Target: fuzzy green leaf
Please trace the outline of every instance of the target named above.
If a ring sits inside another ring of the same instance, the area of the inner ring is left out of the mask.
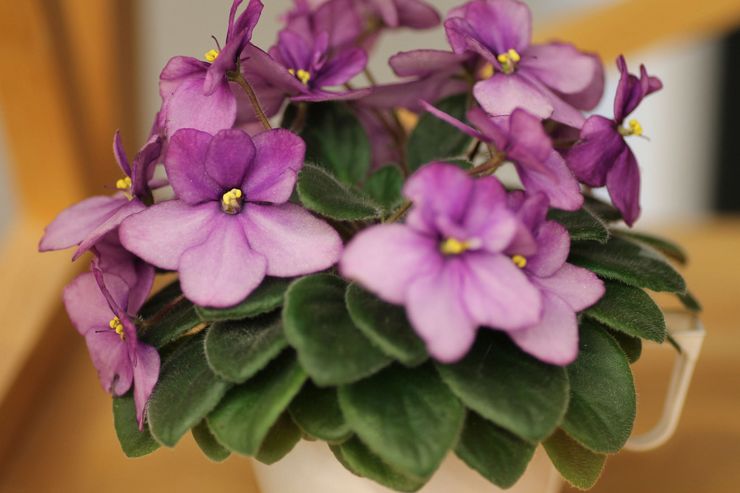
[[[702,306],[698,300],[694,296],[691,292],[687,291],[686,293],[676,295],[687,310],[694,312],[700,312],[703,310]]]
[[[638,361],[642,353],[642,340],[639,338],[630,336],[622,332],[605,328],[616,341],[625,354],[630,364],[633,364]]]
[[[214,322],[234,320],[240,320],[247,318],[255,317],[272,311],[282,306],[285,292],[293,279],[267,277],[260,285],[257,289],[250,294],[248,298],[238,305],[234,307],[225,309],[219,309],[196,307],[197,314],[203,322]]]
[[[265,438],[255,458],[264,464],[271,465],[279,461],[289,453],[301,439],[301,431],[294,423],[288,414],[284,413],[272,427]]]
[[[371,220],[382,216],[382,207],[363,192],[353,189],[342,183],[325,170],[317,166],[306,164],[298,175],[297,192],[301,202],[306,208],[328,218],[343,221]]]
[[[150,428],[153,436],[164,445],[173,447],[185,433],[198,423],[215,407],[232,384],[219,379],[211,370],[206,361],[203,344],[203,336],[199,334],[190,338],[177,349],[164,361],[159,378],[149,402],[148,413]]]
[[[462,435],[456,449],[456,454],[469,466],[478,472],[485,478],[501,488],[508,488],[515,484],[524,473],[534,453],[536,446],[518,437],[489,421],[472,412],[468,412]]]
[[[380,205],[387,211],[391,211],[400,205],[403,201],[402,192],[404,181],[404,177],[400,168],[395,165],[388,165],[379,169],[370,175],[364,186],[364,190],[374,201]]]
[[[686,290],[685,282],[681,276],[663,257],[653,250],[626,239],[618,237],[613,237],[604,245],[593,242],[586,242],[574,244],[571,250],[569,261],[575,264],[586,268],[607,279],[617,280],[629,285],[659,291],[677,292],[682,293]]]
[[[461,362],[451,365],[438,365],[442,378],[466,405],[488,420],[526,440],[534,442],[544,439],[559,425],[566,411],[568,400],[568,379],[564,368],[545,364],[519,350],[506,336],[483,328],[474,347]]]
[[[395,469],[416,479],[425,480],[433,474],[457,440],[462,427],[465,411],[461,403],[439,378],[433,367],[427,364],[414,370],[395,365],[374,376],[340,388],[339,393],[340,407],[350,427],[368,447],[384,461]]]
[[[428,358],[424,343],[415,333],[408,320],[403,307],[390,304],[381,300],[358,285],[353,283],[347,288],[346,301],[350,316],[357,327],[375,344],[385,353],[408,366],[415,366],[420,364]]]
[[[407,146],[407,154],[409,169],[414,171],[424,164],[434,161],[460,157],[470,145],[472,138],[434,116],[428,113],[424,113],[409,138]],[[467,94],[457,94],[438,102],[435,106],[441,110],[460,120],[465,121],[469,100]]]
[[[652,299],[644,290],[618,282],[605,281],[606,292],[597,304],[586,310],[585,314],[590,317],[613,329],[620,331],[631,336],[662,343],[665,339],[667,331],[664,317],[662,311]]]
[[[294,422],[308,435],[329,442],[343,442],[353,434],[345,420],[340,408],[336,388],[319,388],[309,381],[290,405],[289,410]]]
[[[154,440],[149,430],[148,426],[145,425],[143,430],[139,430],[136,414],[135,403],[132,394],[128,394],[123,397],[113,397],[113,412],[115,431],[122,449],[125,455],[130,458],[142,457],[155,451],[160,447],[159,443]]]
[[[225,460],[230,456],[231,452],[219,443],[208,426],[207,421],[204,419],[192,429],[193,436],[198,446],[208,458],[215,462],[221,462]]]
[[[688,258],[684,249],[675,243],[665,238],[651,234],[641,232],[618,229],[614,233],[634,240],[647,245],[657,250],[666,256],[672,259],[680,264],[684,265],[688,262]]]
[[[302,367],[320,387],[350,383],[373,374],[390,363],[390,359],[374,346],[353,323],[347,310],[344,298],[347,284],[341,278],[327,274],[320,274],[301,279],[293,283],[286,294],[286,300],[283,311],[283,320],[285,335],[289,342],[297,351]]]
[[[327,170],[345,184],[357,184],[365,178],[370,166],[371,149],[367,134],[359,121],[345,103],[339,102],[309,104],[304,130],[300,133],[307,146],[306,157],[308,161],[314,162]]]
[[[611,223],[619,221],[622,219],[621,213],[611,204],[595,197],[586,195],[585,198],[585,204],[591,212],[607,223]]]
[[[269,314],[257,318],[238,321],[220,322],[213,325],[208,331],[205,341],[206,357],[211,368],[217,375],[225,380],[236,383],[241,383],[252,377],[287,347],[287,341],[283,334],[281,318],[279,314]]]
[[[548,213],[548,218],[557,222],[564,226],[568,231],[572,241],[585,241],[590,240],[602,243],[606,243],[610,237],[610,233],[606,224],[585,206],[577,211],[572,212],[563,210],[553,209]]]
[[[144,321],[140,328],[139,335],[141,341],[159,349],[187,333],[201,323],[193,303],[183,297],[179,283],[177,281],[164,288],[152,297],[142,308],[140,315]]]
[[[208,424],[219,442],[232,451],[245,455],[256,455],[270,430],[298,392],[306,379],[306,375],[300,367],[293,354],[285,353],[253,378],[231,390],[208,417]]]
[[[355,437],[340,445],[332,445],[331,449],[338,461],[347,469],[354,474],[374,481],[395,491],[406,492],[414,492],[418,490],[424,485],[425,481],[413,478],[394,469],[384,462],[363,443]]]
[[[603,470],[606,460],[606,455],[595,453],[583,447],[561,430],[558,430],[543,443],[545,449],[553,464],[563,477],[573,486],[583,490],[588,490],[596,484]]]
[[[567,368],[571,389],[571,395],[569,407],[562,425],[563,430],[588,449],[600,453],[616,453],[622,448],[631,434],[636,412],[636,397],[632,373],[626,356],[615,340],[601,327],[596,323],[584,320],[581,324],[578,359]]]

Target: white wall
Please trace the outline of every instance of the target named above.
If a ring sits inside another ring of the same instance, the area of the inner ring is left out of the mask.
[[[0,112],[0,239],[1,241],[12,219],[15,210],[12,189],[10,185],[9,175],[10,165],[10,157],[8,151],[3,124],[2,112]]]

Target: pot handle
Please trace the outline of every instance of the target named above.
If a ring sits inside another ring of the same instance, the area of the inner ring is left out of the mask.
[[[698,356],[699,356],[705,335],[705,331],[701,323],[696,319],[692,317],[692,323],[679,329],[668,329],[671,335],[677,344],[680,350],[673,368],[670,385],[667,394],[662,416],[654,428],[643,434],[631,437],[626,444],[625,449],[633,451],[647,451],[662,446],[671,438],[677,427],[683,408]]]

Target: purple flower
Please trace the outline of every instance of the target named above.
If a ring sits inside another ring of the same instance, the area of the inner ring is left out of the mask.
[[[205,56],[206,62],[190,57],[175,57],[170,60],[160,75],[160,94],[163,101],[161,117],[168,138],[181,128],[192,128],[213,133],[233,126],[236,120],[238,111],[238,100],[227,77],[228,73],[237,70],[242,54],[250,44],[253,30],[259,20],[263,7],[261,0],[251,0],[243,13],[237,19],[236,12],[243,0],[234,0],[231,8],[225,44],[221,50],[210,50]]]
[[[597,57],[580,52],[570,44],[558,43],[531,45],[531,13],[526,4],[516,0],[474,0],[450,12],[445,24],[448,39],[455,53],[475,55],[479,61],[477,76],[484,79],[474,85],[474,95],[483,108],[493,116],[508,116],[517,108],[522,108],[543,119],[548,118],[580,128],[585,120],[579,110],[593,109],[603,94],[604,78],[602,65]]]
[[[587,120],[580,133],[580,140],[566,156],[570,166],[581,181],[593,187],[600,187],[606,185],[613,202],[620,211],[626,223],[631,227],[640,215],[639,197],[640,193],[640,175],[638,163],[625,138],[632,135],[641,136],[643,131],[638,121],[633,119],[628,122],[628,126],[624,125],[626,119],[638,106],[646,96],[661,89],[663,85],[658,78],[649,76],[644,66],[641,66],[639,78],[629,73],[624,57],[620,56],[616,61],[621,74],[614,105],[614,118],[610,119],[600,116],[592,116]]]
[[[145,407],[158,378],[160,365],[159,354],[155,348],[138,341],[135,326],[132,320],[144,299],[132,300],[129,286],[118,276],[101,271],[99,266],[93,265],[93,273],[82,274],[64,289],[64,303],[71,320],[78,331],[85,338],[92,361],[98,372],[100,383],[107,392],[117,396],[125,395],[133,384],[137,416],[139,427],[143,427]]]
[[[72,259],[76,259],[96,244],[104,235],[116,229],[125,218],[142,211],[146,208],[142,200],[147,200],[150,194],[147,181],[150,171],[161,155],[162,143],[158,137],[153,137],[136,156],[131,166],[121,144],[120,134],[116,133],[114,139],[114,154],[124,177],[116,182],[117,193],[112,196],[95,196],[87,199],[62,211],[46,229],[38,247],[41,252],[66,249],[75,246],[79,246]]]
[[[407,27],[414,29],[428,29],[439,25],[441,19],[436,9],[426,2],[419,0],[362,0],[357,3],[364,4],[365,8],[380,19],[386,27],[392,28]]]
[[[177,199],[156,205],[124,222],[120,231],[121,240],[126,248],[148,262],[163,269],[179,271],[183,292],[188,298],[201,306],[228,307],[241,302],[259,285],[265,276],[290,277],[327,269],[338,260],[342,247],[341,239],[333,229],[300,207],[288,202],[304,159],[305,145],[300,138],[286,130],[267,131],[252,138],[240,130],[223,130],[214,136],[194,129],[182,129],[172,136],[164,166]]]
[[[363,20],[357,8],[360,3],[356,0],[331,0],[319,2],[304,0],[295,0],[295,7],[287,13],[285,29],[295,33],[306,39],[314,39],[323,33],[328,34],[328,46],[331,51],[338,52],[357,47],[359,39],[362,35],[364,29]]]
[[[359,282],[388,302],[405,305],[411,323],[417,333],[424,339],[431,354],[440,361],[453,362],[462,358],[473,344],[478,326],[494,327],[508,332],[525,329],[540,322],[543,295],[512,260],[512,243],[521,229],[514,213],[508,209],[506,192],[496,178],[490,177],[474,180],[457,167],[441,163],[434,163],[424,167],[410,178],[404,189],[405,196],[414,203],[405,224],[385,224],[369,228],[357,235],[347,247],[340,263],[341,274]],[[516,255],[531,255],[537,250],[534,240],[518,242]]]
[[[508,332],[512,340],[526,352],[545,362],[558,365],[568,365],[576,358],[578,351],[578,324],[576,313],[585,309],[596,303],[604,294],[604,283],[588,270],[566,263],[570,248],[570,238],[566,230],[556,222],[545,220],[548,209],[546,198],[541,195],[526,197],[522,192],[515,192],[509,195],[509,206],[518,213],[523,228],[505,252],[513,255],[514,260],[528,278],[540,291],[542,300],[541,321],[522,330]],[[522,250],[519,244],[529,245],[533,236],[536,244],[536,252],[529,256],[519,254]]]
[[[566,210],[577,210],[583,205],[583,199],[579,185],[560,154],[556,152],[539,119],[520,109],[516,109],[508,118],[502,117],[492,120],[481,108],[474,108],[469,111],[467,119],[479,129],[479,131],[459,121],[429,104],[423,103],[426,110],[464,132],[489,144],[493,144],[497,150],[504,153],[507,159],[512,161],[525,188],[531,194],[542,192],[548,197],[551,206]]]

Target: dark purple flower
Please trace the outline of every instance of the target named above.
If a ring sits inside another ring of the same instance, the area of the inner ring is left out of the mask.
[[[38,247],[41,252],[66,249],[74,246],[78,246],[73,258],[77,258],[96,244],[103,236],[117,228],[124,219],[145,209],[143,201],[148,199],[149,193],[147,178],[154,164],[159,160],[162,147],[161,138],[153,137],[137,155],[131,166],[123,149],[118,131],[114,138],[114,154],[124,177],[116,182],[117,193],[112,196],[95,196],[87,199],[62,211],[46,229]]]
[[[512,161],[525,188],[531,195],[540,192],[547,196],[551,206],[566,210],[578,210],[582,205],[584,200],[578,183],[560,154],[556,152],[539,119],[521,109],[514,110],[508,118],[502,117],[493,120],[480,108],[472,108],[468,114],[468,120],[477,127],[478,131],[429,104],[424,102],[425,109],[445,121],[456,127],[465,133],[495,146],[496,150],[505,154],[507,159]]]
[[[477,75],[482,80],[474,85],[474,95],[483,108],[493,116],[508,116],[517,108],[522,108],[542,119],[549,118],[580,129],[585,119],[578,110],[590,110],[597,104],[603,92],[604,78],[602,65],[596,56],[580,52],[572,45],[561,43],[531,45],[531,13],[526,4],[516,0],[474,0],[450,12],[445,24],[448,39],[455,53],[475,55],[479,61]]]
[[[419,0],[362,0],[357,3],[364,4],[367,9],[381,20],[385,26],[390,28],[407,27],[414,29],[428,29],[439,25],[441,20],[437,10],[426,2]]]
[[[517,212],[523,227],[505,253],[513,255],[514,260],[528,278],[540,291],[542,299],[541,320],[536,324],[521,330],[509,332],[511,339],[526,352],[545,362],[558,365],[569,365],[578,355],[578,325],[576,314],[596,303],[604,294],[603,282],[590,271],[565,262],[570,252],[570,238],[566,230],[558,223],[546,220],[548,208],[547,200],[542,194],[526,197],[522,192],[515,192],[509,195],[509,206]],[[528,256],[521,254],[519,243],[529,244],[533,236],[536,244],[536,252]]]
[[[388,302],[404,305],[415,331],[424,339],[431,354],[442,362],[454,362],[463,357],[472,345],[479,326],[492,327],[509,332],[524,329],[539,323],[543,297],[536,287],[512,260],[512,244],[520,230],[519,221],[507,205],[507,193],[495,177],[488,177],[475,180],[455,166],[442,163],[434,163],[426,166],[411,177],[404,188],[404,195],[414,203],[405,224],[385,224],[369,228],[357,235],[347,247],[340,263],[342,274],[359,282]],[[531,255],[537,251],[534,240],[518,242],[516,255]]]
[[[181,129],[170,140],[165,166],[177,199],[156,205],[124,222],[120,231],[121,240],[127,249],[155,266],[179,272],[183,292],[192,301],[202,306],[227,307],[241,302],[259,285],[265,276],[290,277],[327,269],[338,260],[342,247],[341,239],[332,228],[300,207],[288,202],[304,160],[305,144],[298,136],[282,129],[264,132],[252,138],[240,130],[223,130],[214,136],[194,129]]]
[[[145,407],[159,375],[160,361],[158,352],[155,348],[138,341],[134,319],[144,300],[132,300],[129,286],[119,276],[103,272],[98,265],[93,265],[93,273],[82,274],[64,289],[64,303],[71,320],[78,331],[85,338],[92,361],[98,372],[99,379],[104,389],[113,395],[120,396],[128,392],[132,384],[139,428],[143,427]]]
[[[355,0],[331,0],[318,2],[305,0],[295,0],[294,8],[287,13],[285,29],[295,33],[306,39],[314,39],[323,33],[327,34],[329,50],[333,52],[339,52],[358,47],[358,41],[365,29],[362,18],[358,11],[359,2]]]
[[[613,202],[622,214],[623,218],[628,225],[632,226],[640,214],[639,198],[640,194],[640,175],[638,163],[625,138],[629,136],[641,136],[643,130],[638,121],[633,119],[625,126],[625,120],[638,106],[645,97],[663,88],[659,78],[649,76],[644,66],[640,67],[640,77],[630,74],[624,57],[620,56],[616,61],[621,74],[614,105],[614,118],[610,119],[597,115],[589,118],[581,130],[580,140],[567,155],[568,163],[579,179],[586,184],[595,187],[600,187],[606,185]]]

